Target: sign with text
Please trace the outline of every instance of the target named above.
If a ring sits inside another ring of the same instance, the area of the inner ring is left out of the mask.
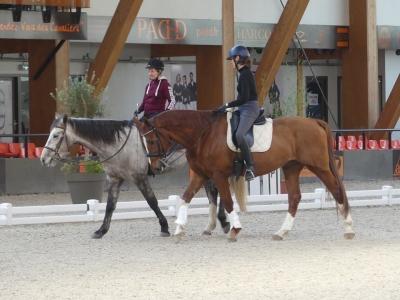
[[[221,45],[222,42],[221,21],[209,20],[166,19],[150,18],[144,18],[138,17],[135,21],[125,43],[146,44],[182,44],[205,45]],[[90,38],[89,42],[102,42],[108,27],[111,21],[110,17],[89,16],[89,21],[88,34]]]
[[[82,12],[79,24],[72,24],[71,14],[68,12],[52,12],[50,23],[44,23],[42,17],[42,13],[34,11],[22,11],[21,22],[13,22],[12,14],[11,10],[0,10],[0,38],[5,39],[41,39],[45,40],[50,39],[73,40],[87,40],[87,14]]]
[[[222,45],[222,22],[218,20],[172,19],[144,18],[137,17],[128,36],[126,43],[143,44],[180,44],[203,45]],[[331,49],[336,48],[336,27],[332,26],[312,25],[300,25],[296,33],[305,48],[314,48]],[[237,22],[234,26],[235,34],[235,43],[243,44],[249,47],[265,47],[276,24],[250,23],[241,23]],[[94,16],[88,16],[89,25],[88,30],[89,42],[102,42],[112,17]],[[293,43],[290,47],[294,47]]]

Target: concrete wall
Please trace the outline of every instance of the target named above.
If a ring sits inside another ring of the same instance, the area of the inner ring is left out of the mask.
[[[367,150],[361,150],[357,151],[343,151],[344,161],[344,171],[343,180],[370,180],[393,179],[393,152],[399,150],[381,150],[377,151]]]
[[[0,158],[0,194],[16,194],[39,193],[68,192],[67,184],[64,179],[64,175],[58,167],[48,168],[41,165],[39,159],[5,158]]]
[[[62,164],[58,163],[55,167],[43,167],[38,159],[0,158],[0,195],[9,194],[49,193],[53,193],[68,192],[68,186],[63,173],[60,169]],[[189,183],[189,167],[187,165],[167,175],[159,175],[150,178],[150,183],[153,189],[172,187],[173,186],[186,187]],[[135,190],[138,188],[133,183],[127,182],[123,184],[122,189],[131,189]]]

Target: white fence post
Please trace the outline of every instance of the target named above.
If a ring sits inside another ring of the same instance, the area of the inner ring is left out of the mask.
[[[262,176],[258,176],[253,179],[255,180],[250,181],[249,184],[249,195],[253,196],[260,195],[266,195],[281,194],[280,183],[280,169],[276,169],[278,170],[273,171],[270,173]]]
[[[175,214],[176,218],[178,216],[179,208],[181,204],[181,200],[180,196],[176,195],[171,195],[167,198],[170,200],[175,200]]]
[[[87,215],[89,215],[93,216],[93,221],[98,221],[99,219],[99,201],[94,199],[90,199],[92,200],[87,200],[88,209],[87,211]]]
[[[384,190],[388,191],[388,196],[384,195],[382,196],[382,200],[386,200],[388,201],[388,205],[391,206],[392,204],[392,186],[382,186],[382,190]]]
[[[261,195],[261,176],[258,176],[253,179],[255,180],[250,181],[250,195]],[[265,193],[265,190],[264,191]]]
[[[321,205],[321,209],[324,209],[325,207],[325,193],[326,195],[325,189],[321,188],[315,189],[314,193],[318,193],[320,194],[320,198],[316,198],[314,201],[316,202],[314,203],[320,203]]]
[[[0,222],[1,223],[5,223],[6,226],[11,226],[12,224],[12,204],[8,203],[3,203],[1,204],[0,205],[0,210],[5,210],[6,212],[5,214],[1,214],[0,212],[0,221],[6,221],[4,222]]]

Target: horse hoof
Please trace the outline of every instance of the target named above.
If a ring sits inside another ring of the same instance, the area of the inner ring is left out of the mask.
[[[178,233],[180,234],[176,234],[175,237],[175,242],[176,244],[180,242],[182,240],[185,235],[185,233]]]
[[[344,237],[346,240],[350,240],[354,238],[355,237],[355,233],[353,232],[349,232],[351,233],[346,233],[345,232]]]
[[[212,232],[208,230],[203,230],[202,233],[203,237],[204,235],[211,236],[212,234]]]
[[[230,231],[230,224],[228,223],[227,225],[222,228],[225,235],[226,234]]]
[[[168,232],[161,232],[159,236],[162,237],[170,237],[170,233]]]
[[[283,240],[283,237],[275,234],[273,234],[272,239],[276,241],[280,241]]]
[[[237,238],[234,238],[230,237],[226,240],[230,243],[232,243],[237,242]]]
[[[99,234],[95,232],[95,234],[94,232],[91,236],[92,239],[98,239],[102,238],[103,235]]]

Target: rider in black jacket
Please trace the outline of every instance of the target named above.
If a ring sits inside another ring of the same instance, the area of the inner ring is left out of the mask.
[[[251,70],[251,65],[250,54],[246,47],[239,45],[235,45],[230,51],[227,60],[231,61],[233,67],[237,69],[240,74],[238,79],[237,88],[238,95],[236,100],[227,103],[214,111],[217,114],[223,113],[227,107],[238,107],[240,114],[240,120],[236,135],[236,139],[246,165],[245,179],[248,181],[254,179],[255,175],[254,165],[250,148],[244,137],[245,135],[251,127],[254,121],[258,117],[259,109],[254,76]]]

